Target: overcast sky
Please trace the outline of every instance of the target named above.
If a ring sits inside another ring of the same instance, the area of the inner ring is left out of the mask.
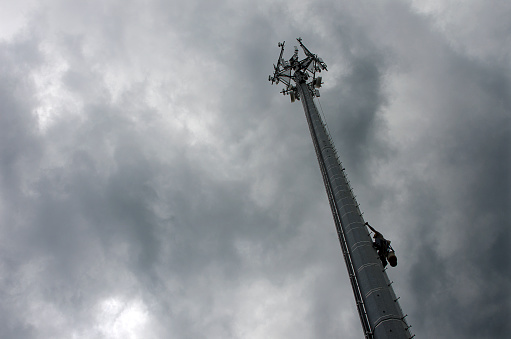
[[[366,220],[391,239],[399,259],[398,267],[387,270],[412,330],[420,338],[505,338],[510,332],[511,294],[510,235],[511,95],[511,3],[503,1],[292,1],[261,0],[119,1],[0,0],[0,339],[165,338],[363,338],[362,330],[301,104],[292,103],[267,81],[279,54],[278,42],[286,40],[286,57],[290,57],[298,36],[328,64],[320,105]]]

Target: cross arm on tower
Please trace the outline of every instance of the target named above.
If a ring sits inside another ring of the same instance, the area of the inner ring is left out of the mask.
[[[288,94],[291,95],[291,100],[294,101],[294,98],[300,99],[299,94],[292,82],[305,82],[310,86],[313,96],[319,96],[319,91],[312,89],[321,87],[322,82],[322,78],[316,74],[323,70],[327,71],[327,65],[315,54],[311,53],[309,49],[302,43],[302,38],[297,39],[305,55],[305,58],[299,60],[299,51],[296,45],[293,56],[288,60],[284,59],[283,54],[284,53],[285,41],[281,43],[279,41],[278,45],[281,49],[279,57],[276,66],[274,63],[274,74],[269,76],[268,80],[275,84],[281,82],[285,84],[285,88],[281,91],[284,95]]]

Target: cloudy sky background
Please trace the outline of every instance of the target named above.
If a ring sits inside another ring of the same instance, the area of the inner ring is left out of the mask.
[[[0,338],[363,338],[362,332],[301,104],[293,104],[266,80],[279,53],[277,42],[285,40],[289,57],[297,36],[329,65],[320,104],[366,220],[393,241],[400,265],[388,271],[413,332],[423,338],[503,338],[509,334],[511,270],[509,262],[510,239],[511,51],[511,3],[495,1],[213,1],[2,1],[0,8]]]

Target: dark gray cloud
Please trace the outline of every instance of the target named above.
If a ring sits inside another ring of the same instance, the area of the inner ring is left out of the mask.
[[[193,1],[188,3],[148,2],[105,2],[72,6],[58,1],[27,8],[25,25],[8,22],[0,49],[0,299],[1,338],[159,338],[294,337],[298,338],[361,337],[361,330],[301,105],[291,103],[266,81],[278,54],[277,41],[286,40],[289,54],[298,35],[330,65],[320,103],[367,220],[392,238],[401,264],[389,273],[417,337],[492,338],[508,334],[510,268],[505,256],[509,251],[510,82],[509,55],[501,46],[510,27],[491,20],[491,13],[509,13],[509,8],[486,9],[480,17],[478,3],[454,13],[450,5],[364,4],[345,2],[250,3]]]

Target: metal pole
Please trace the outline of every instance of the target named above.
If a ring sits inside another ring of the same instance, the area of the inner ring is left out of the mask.
[[[296,86],[305,111],[312,139],[324,181],[339,239],[347,267],[365,337],[378,339],[391,338],[410,338],[411,336],[394,292],[375,250],[354,196],[345,175],[333,145],[313,100],[311,89],[304,81],[297,77]]]
[[[292,103],[298,99],[302,102],[332,213],[349,276],[364,334],[366,338],[385,339],[407,339],[412,337],[393,289],[376,251],[372,245],[372,241],[365,225],[363,218],[332,141],[319,114],[312,97],[320,95],[314,87],[321,87],[322,79],[316,74],[328,68],[321,58],[309,51],[298,37],[298,41],[306,56],[303,60],[299,60],[297,46],[291,59],[285,60],[283,56],[285,42],[279,44],[281,50],[277,65],[274,65],[274,74],[269,76],[269,81],[277,84],[281,81],[285,86],[281,93],[290,95]]]

